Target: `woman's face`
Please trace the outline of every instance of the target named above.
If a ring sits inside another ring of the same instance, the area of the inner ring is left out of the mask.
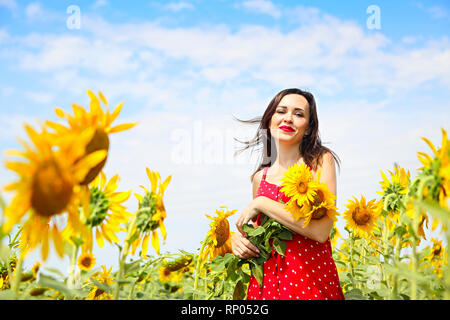
[[[272,116],[269,127],[271,134],[275,140],[282,143],[295,144],[299,144],[307,131],[310,116],[309,111],[309,104],[305,97],[298,94],[288,94],[283,97],[276,108],[274,113]]]

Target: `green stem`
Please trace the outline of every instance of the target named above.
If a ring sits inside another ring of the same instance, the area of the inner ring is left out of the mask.
[[[383,228],[382,233],[383,231],[383,263],[382,265],[381,263],[382,275],[382,280],[385,281],[386,281],[387,276],[383,266],[383,264],[387,264],[389,259],[388,258],[388,246],[387,241],[388,236],[387,217],[384,217],[384,221]]]
[[[12,284],[11,290],[13,291],[14,297],[13,299],[15,300],[18,298],[19,290],[20,283],[22,275],[22,271],[23,257],[20,253],[18,261],[16,265],[15,272],[14,280]]]
[[[413,232],[414,232],[413,236],[412,247],[413,253],[412,266],[413,272],[415,276],[412,278],[411,283],[411,300],[416,300],[417,298],[417,278],[416,278],[418,267],[418,258],[416,242],[417,238],[418,226],[419,213],[418,209],[414,206],[413,227]]]
[[[79,246],[78,244],[74,244],[72,247],[73,250],[72,251],[71,262],[68,280],[68,287],[71,289],[75,288],[74,287],[74,278],[76,266],[77,257],[78,253]]]
[[[198,255],[197,262],[195,270],[195,275],[193,291],[193,300],[197,299],[196,292],[198,285],[198,280],[200,275],[201,257],[207,243],[209,239],[209,234],[207,234],[207,235],[203,241]]]
[[[400,263],[400,258],[399,260],[400,255],[401,245],[401,239],[398,235],[396,239],[395,250],[395,255],[394,257],[395,265],[398,267]],[[391,300],[395,300],[398,299],[398,289],[399,291],[398,285],[399,287],[398,280],[398,274],[395,274],[393,278],[393,289],[392,291]]]
[[[450,266],[447,262],[446,268],[445,266],[443,277],[444,277],[444,283],[445,287],[444,298],[446,300],[450,300]],[[448,223],[446,223],[447,247],[450,242],[450,231],[448,228],[450,227]]]
[[[13,239],[12,240],[11,242],[10,240],[9,246],[11,250],[14,245],[23,228],[23,224],[21,227],[20,225]]]
[[[351,232],[350,235],[350,262],[351,266],[352,284],[353,288],[355,288],[355,278],[354,267],[353,252],[354,240],[353,236],[353,232]]]
[[[123,276],[125,263],[128,253],[130,245],[130,241],[136,222],[136,218],[136,214],[129,226],[127,231],[127,235],[124,241],[124,248],[119,253],[119,267],[117,279],[117,283],[115,292],[114,296],[114,300],[118,300],[119,298],[120,288],[122,284],[123,280]]]

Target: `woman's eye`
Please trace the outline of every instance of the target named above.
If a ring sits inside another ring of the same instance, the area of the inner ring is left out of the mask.
[[[277,113],[281,114],[286,113],[282,110],[278,110]],[[303,114],[301,113],[297,113],[294,115],[298,116],[303,117]]]

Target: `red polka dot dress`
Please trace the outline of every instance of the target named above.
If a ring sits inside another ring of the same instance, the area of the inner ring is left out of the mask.
[[[274,248],[271,255],[264,265],[264,275],[262,287],[260,288],[256,278],[252,276],[249,283],[247,294],[247,300],[339,300],[345,299],[341,288],[335,263],[332,257],[332,251],[329,239],[325,242],[321,243],[298,234],[294,233],[292,240],[286,241],[286,249],[285,256],[279,255]],[[290,198],[286,197],[280,190],[280,186],[267,182],[265,178],[269,167],[265,167],[260,185],[256,196],[264,196],[277,201],[281,199],[286,203]],[[261,220],[261,214],[259,214],[256,221],[258,225]]]

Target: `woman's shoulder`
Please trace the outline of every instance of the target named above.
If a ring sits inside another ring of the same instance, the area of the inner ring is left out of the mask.
[[[252,182],[253,184],[257,184],[259,185],[260,181],[261,182],[263,174],[265,167],[262,168],[256,172],[255,173],[253,177]]]
[[[335,160],[333,154],[329,151],[324,151],[320,157],[319,166],[320,167],[324,167],[324,166],[328,167],[330,166],[334,166],[335,162]]]

